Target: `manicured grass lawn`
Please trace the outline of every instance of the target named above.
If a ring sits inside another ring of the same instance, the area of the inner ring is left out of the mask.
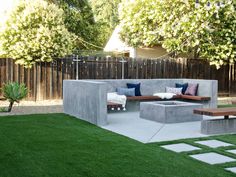
[[[14,116],[4,117],[0,117],[0,177],[94,177],[154,177],[226,177],[235,176],[234,174],[224,170],[222,166],[213,166],[191,159],[187,154],[183,153],[179,154],[160,148],[158,143],[148,144],[144,144],[102,129],[90,124],[63,114],[47,114],[43,115]],[[236,137],[233,135],[220,137],[218,138],[227,139],[227,141],[236,144]],[[191,144],[193,140],[188,140]]]
[[[231,107],[236,107],[236,104],[225,104],[221,105],[218,105],[218,108]]]
[[[236,154],[233,154],[226,151],[227,150],[232,150],[236,149],[236,135],[232,134],[230,136],[230,134],[228,135],[213,136],[202,138],[185,139],[172,141],[167,142],[153,143],[149,144],[150,146],[155,147],[159,147],[163,145],[171,144],[184,143],[189,144],[202,149],[198,150],[197,150],[189,152],[185,152],[179,153],[185,156],[191,155],[194,154],[198,154],[212,152],[218,153],[236,159]],[[200,140],[217,140],[232,144],[232,146],[223,147],[213,148],[196,143],[195,142]],[[236,162],[231,162],[227,163],[214,165],[217,166],[219,168],[236,167]],[[235,174],[234,176],[236,176]]]

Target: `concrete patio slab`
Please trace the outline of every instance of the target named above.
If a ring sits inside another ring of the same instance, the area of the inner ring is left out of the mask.
[[[111,131],[128,137],[139,141],[145,143],[149,142],[149,141],[153,135],[154,135],[162,128],[163,124],[157,123],[152,121],[141,119],[139,117],[139,112],[124,112],[120,111],[122,112],[108,114],[108,125],[102,126],[102,128],[106,129]]]
[[[200,131],[200,121],[195,122],[180,123],[172,124],[164,124],[163,128],[157,134],[152,137],[149,142],[154,142],[169,141],[181,139],[193,138],[200,137],[206,137],[206,135],[201,134]]]
[[[236,167],[232,167],[230,168],[225,168],[225,170],[230,171],[234,173],[236,173]]]
[[[232,146],[233,145],[222,141],[216,140],[205,140],[203,141],[198,141],[194,142],[196,143],[207,146],[213,148],[224,147],[228,146]]]
[[[198,150],[202,149],[185,143],[177,143],[179,144],[174,144],[161,146],[161,147],[172,151],[180,153],[178,152],[185,152],[197,150]]]
[[[198,154],[194,155],[190,155],[190,157],[191,157],[198,160],[212,165],[217,164],[225,163],[229,162],[233,162],[236,161],[235,159],[229,157],[216,153],[211,152],[211,153]]]
[[[201,137],[205,137],[208,135],[204,135],[200,133],[200,121],[194,122],[181,123],[173,124],[165,124],[152,121],[143,119],[142,120],[139,116],[139,112],[125,112],[121,111],[117,113],[109,113],[108,116],[108,125],[100,126],[103,128],[108,130],[128,137],[144,143],[156,142],[176,140],[179,139],[192,138]]]
[[[227,150],[227,152],[229,152],[233,154],[236,154],[236,149],[232,149],[234,150]]]

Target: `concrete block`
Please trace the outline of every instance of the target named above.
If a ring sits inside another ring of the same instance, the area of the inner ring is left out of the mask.
[[[97,125],[106,125],[107,123],[107,100],[107,87],[106,83],[100,82],[89,81],[75,80],[64,80],[63,83],[63,103],[64,111],[65,113],[76,117],[94,124]]]
[[[185,143],[177,143],[179,144],[174,144],[161,146],[161,147],[178,153],[181,152],[187,152],[196,150],[200,150],[201,148],[196,147]]]
[[[232,146],[232,144],[217,140],[202,140],[198,141],[195,141],[195,143],[196,143],[207,146],[213,148],[223,147]]]
[[[191,155],[189,156],[197,160],[213,165],[216,164],[221,164],[229,162],[235,162],[236,160],[230,157],[222,155],[217,153],[211,152],[207,153],[199,154]]]
[[[232,133],[236,133],[236,118],[231,118],[229,119],[219,119],[207,120],[203,120],[201,123],[201,133],[204,134],[210,135],[211,134],[219,134]]]
[[[144,102],[140,103],[140,117],[146,119],[162,123],[176,123],[185,122],[198,121],[202,120],[203,116],[199,115],[193,114],[193,110],[196,109],[202,108],[202,105],[200,104],[186,102],[174,101],[158,101],[154,102]]]

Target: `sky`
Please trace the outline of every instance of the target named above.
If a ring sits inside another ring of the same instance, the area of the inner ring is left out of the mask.
[[[0,5],[1,3],[0,8],[0,13],[4,13],[3,12],[8,10],[9,9],[13,8],[12,7],[16,2],[16,0],[0,0]]]
[[[14,6],[17,2],[19,0],[0,0],[0,20],[1,22],[5,21],[7,12],[9,12]]]

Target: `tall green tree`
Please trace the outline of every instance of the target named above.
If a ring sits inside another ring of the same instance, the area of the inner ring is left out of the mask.
[[[103,45],[105,45],[111,34],[115,28],[119,23],[118,12],[118,7],[121,1],[122,0],[105,0],[107,1],[101,0],[89,0],[89,2],[93,10],[94,16],[97,26],[99,29],[99,33],[100,35],[98,37],[102,44]]]
[[[49,62],[53,60],[53,57],[61,57],[72,53],[75,45],[76,36],[72,33],[68,31],[64,23],[64,11],[53,4],[50,4],[43,0],[22,0],[16,7],[11,14],[7,20],[0,33],[0,51],[3,56],[12,58],[16,60],[16,63],[23,65],[26,67],[31,67],[34,63],[42,61],[43,62]]]
[[[218,67],[227,63],[232,63],[235,61],[236,51],[236,12],[235,14],[236,1],[232,1],[224,0],[220,1],[214,0],[201,0],[197,7],[195,0],[185,1],[187,0],[142,0],[128,1],[124,0],[121,5],[120,18],[122,27],[121,36],[124,41],[133,46],[152,46],[160,44],[169,52],[184,53],[190,57],[201,58],[205,58]]]
[[[50,2],[55,4],[59,7],[63,9],[65,14],[65,24],[68,30],[69,31],[73,33],[77,36],[78,36],[77,45],[77,50],[92,49],[96,49],[95,45],[101,46],[101,43],[97,36],[99,35],[99,29],[97,24],[95,21],[93,12],[91,7],[88,1],[86,0],[47,0]]]

